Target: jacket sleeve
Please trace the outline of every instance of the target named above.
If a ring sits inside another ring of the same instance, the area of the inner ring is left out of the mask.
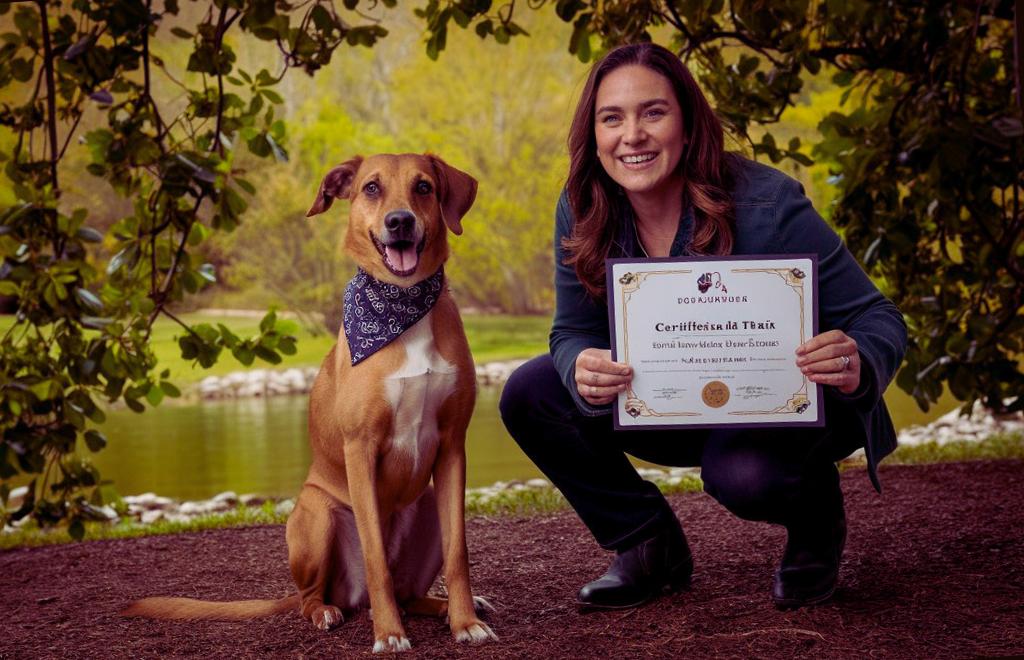
[[[610,345],[607,305],[593,300],[577,277],[574,267],[563,263],[566,253],[562,246],[562,239],[570,236],[574,220],[564,190],[556,207],[554,247],[555,267],[555,311],[549,339],[550,352],[555,366],[564,384],[582,413],[591,417],[611,413],[611,403],[604,406],[594,406],[586,402],[579,394],[575,380],[575,361],[580,352],[587,348],[609,349]]]
[[[774,248],[780,253],[813,253],[818,255],[818,277],[819,333],[839,328],[856,341],[861,359],[861,381],[857,390],[848,395],[833,391],[839,398],[849,400],[860,410],[867,411],[875,407],[902,361],[907,342],[907,329],[902,315],[893,303],[883,296],[867,276],[839,237],[824,221],[804,194],[803,187],[793,179],[785,177],[780,187],[776,207]]]

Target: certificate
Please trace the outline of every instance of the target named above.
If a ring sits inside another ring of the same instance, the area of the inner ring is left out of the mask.
[[[817,333],[817,264],[815,255],[762,255],[749,257],[700,257],[645,259],[608,259],[607,270],[613,359],[633,366],[633,382],[618,397],[614,411],[616,429],[731,426],[824,426],[824,416],[821,404],[821,386],[808,381],[796,365],[795,349]]]

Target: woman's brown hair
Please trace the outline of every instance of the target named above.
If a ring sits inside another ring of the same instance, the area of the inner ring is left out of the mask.
[[[597,90],[606,75],[623,65],[642,65],[663,76],[671,83],[683,114],[684,132],[688,143],[679,163],[685,183],[684,194],[694,208],[695,226],[690,251],[696,254],[719,255],[730,254],[733,244],[733,205],[729,193],[732,186],[731,168],[725,151],[722,125],[689,71],[671,51],[650,42],[619,46],[592,67],[578,103],[568,137],[570,168],[566,186],[569,205],[576,221],[571,235],[562,241],[567,255],[564,264],[574,266],[578,278],[589,293],[600,300],[605,294],[605,263],[629,202],[618,185],[606,173],[597,156],[595,134],[595,107]]]

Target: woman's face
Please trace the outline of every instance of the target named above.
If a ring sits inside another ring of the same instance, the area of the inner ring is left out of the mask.
[[[684,133],[682,112],[671,84],[664,76],[642,65],[624,65],[607,74],[598,87],[595,106],[595,134],[598,157],[608,175],[629,193],[651,193],[663,192],[664,186],[681,183],[680,177],[674,176],[686,142]]]

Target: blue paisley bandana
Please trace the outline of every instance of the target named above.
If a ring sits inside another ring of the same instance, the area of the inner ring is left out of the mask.
[[[377,280],[361,269],[346,287],[343,302],[343,325],[351,356],[351,362],[354,366],[393,341],[427,314],[435,305],[443,288],[444,277],[443,266],[433,275],[407,288]]]

